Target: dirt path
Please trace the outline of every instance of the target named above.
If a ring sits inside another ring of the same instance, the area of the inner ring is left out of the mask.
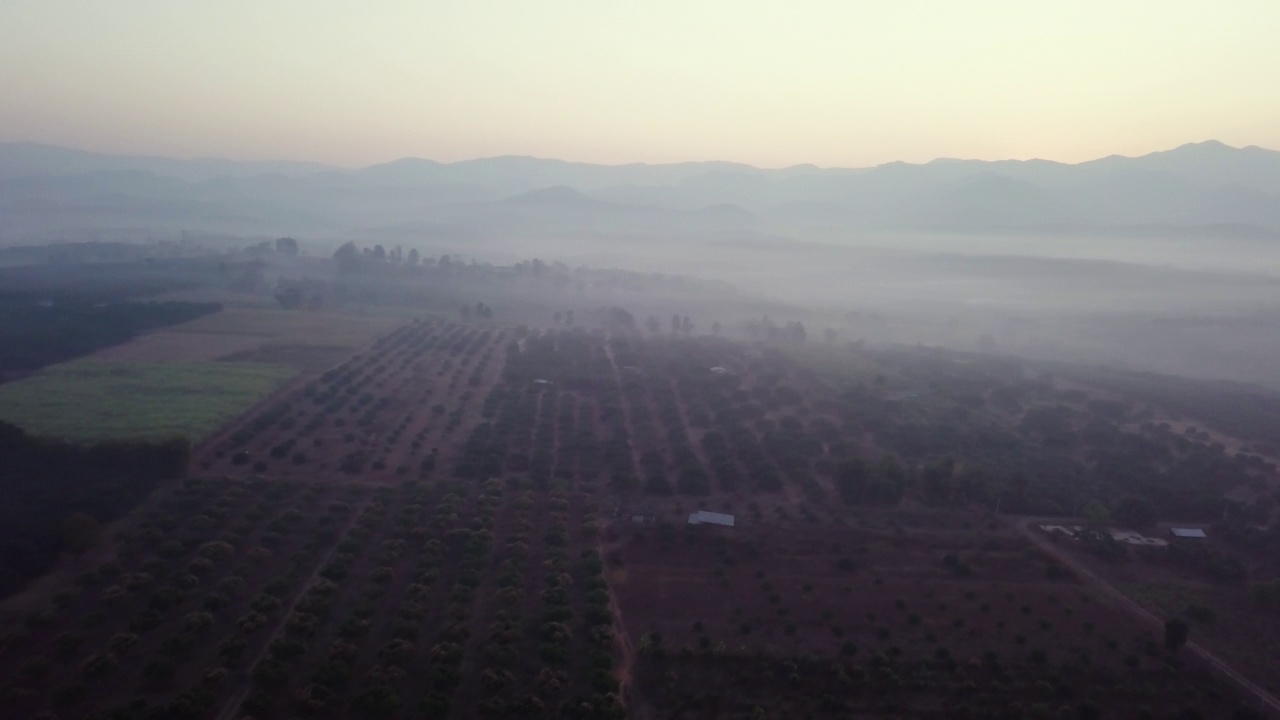
[[[634,669],[636,661],[636,652],[631,638],[625,627],[620,606],[611,584],[609,588],[610,610],[614,618],[615,634],[618,639],[621,660],[614,672],[620,686],[620,696],[630,712],[629,716],[635,720],[650,720],[652,713],[639,697],[634,685]],[[597,544],[597,550],[602,560],[606,557],[606,549],[602,541]]]
[[[1071,520],[1039,518],[1016,517],[1011,519],[1018,530],[1037,547],[1043,550],[1073,570],[1082,581],[1111,598],[1140,618],[1163,630],[1164,621],[1112,585],[1105,579],[1090,570],[1070,554],[1051,542],[1047,536],[1033,529],[1032,524],[1074,524]],[[1216,655],[1191,640],[1185,646],[1187,650],[1207,664],[1235,682],[1246,691],[1254,696],[1273,715],[1280,716],[1280,701],[1263,688],[1254,683],[1237,671]]]
[[[621,373],[616,361],[610,342],[611,337],[606,337],[603,343],[603,349],[613,369],[614,377],[621,402],[622,413],[627,432],[628,444],[630,450],[635,476],[641,482],[639,456],[635,444],[630,440],[636,436],[632,422],[630,407],[622,390],[622,382]]]
[[[328,552],[315,566],[305,582],[301,585],[289,606],[283,610],[277,623],[271,629],[260,650],[245,667],[244,673],[236,673],[236,688],[230,694],[222,708],[215,717],[215,720],[232,720],[238,717],[238,711],[252,688],[252,682],[249,674],[256,665],[265,658],[269,650],[271,642],[282,634],[287,620],[292,614],[296,606],[304,596],[307,589],[315,583],[321,570],[331,562],[341,541],[358,519],[369,501],[367,500],[352,508],[351,518],[337,535],[333,545]]]

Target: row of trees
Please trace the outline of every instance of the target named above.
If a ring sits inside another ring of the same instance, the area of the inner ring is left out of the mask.
[[[0,299],[0,377],[33,370],[54,363],[85,355],[103,347],[122,343],[147,331],[192,320],[222,310],[219,303],[160,302],[118,302],[106,304],[94,301],[69,300],[55,294],[52,298],[16,298]]]
[[[44,572],[63,549],[77,553],[87,550],[96,538],[95,528],[132,510],[160,485],[186,475],[191,453],[189,441],[181,438],[158,442],[105,442],[87,446],[31,437],[18,427],[0,421],[0,561],[0,595],[13,592],[30,579]]]

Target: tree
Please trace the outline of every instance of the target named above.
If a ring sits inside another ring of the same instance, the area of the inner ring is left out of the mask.
[[[77,558],[96,545],[101,535],[101,528],[99,524],[92,516],[82,512],[78,512],[67,517],[63,524],[63,548]]]
[[[1190,626],[1185,620],[1175,617],[1165,622],[1164,627],[1164,639],[1166,650],[1172,654],[1187,642]]]
[[[299,245],[296,239],[289,237],[280,237],[275,242],[276,253],[290,255],[299,255]]]
[[[420,261],[420,254],[416,248],[411,248],[407,255],[407,259],[406,261],[409,266],[417,266]]]
[[[636,330],[636,325],[634,317],[631,313],[620,307],[613,307],[608,310],[608,319],[607,324],[611,330],[622,332],[630,332]]]
[[[677,314],[673,314],[671,320],[671,329],[673,334],[677,334],[681,327],[681,317]]]
[[[1130,527],[1138,528],[1148,527],[1156,521],[1156,509],[1153,503],[1144,497],[1134,496],[1129,496],[1122,499],[1114,511],[1115,518],[1120,522]]]
[[[952,489],[952,480],[954,472],[954,462],[950,457],[940,461],[930,462],[921,469],[920,475],[922,490],[926,500],[936,503],[947,501],[951,499]]]
[[[339,274],[348,274],[358,270],[361,258],[361,253],[353,241],[349,241],[337,249],[333,255]]]
[[[1256,582],[1252,588],[1252,594],[1255,604],[1263,608],[1280,608],[1280,578],[1271,579],[1271,580]]]
[[[302,288],[295,284],[283,285],[276,292],[275,297],[283,309],[295,309],[302,306],[305,300]]]
[[[645,321],[645,328],[652,334],[658,334],[661,329],[661,323],[657,316],[651,315]]]
[[[564,324],[568,327],[574,327],[574,310],[569,310],[565,312],[564,320]]]
[[[81,667],[82,674],[87,678],[96,678],[104,676],[113,672],[119,668],[119,663],[113,654],[108,653],[106,654],[89,656],[84,662]]]
[[[844,502],[850,504],[864,501],[866,494],[866,486],[868,478],[867,466],[860,457],[851,457],[840,464],[836,473],[839,492]]]
[[[1090,501],[1082,508],[1082,513],[1088,525],[1095,527],[1100,527],[1105,525],[1110,521],[1111,517],[1110,511],[1101,503],[1097,501]]]
[[[834,328],[828,327],[824,331],[824,340],[829,345],[834,344],[838,335],[837,331]]]
[[[711,326],[712,334],[718,336],[720,333],[722,327],[720,321],[714,321]]]

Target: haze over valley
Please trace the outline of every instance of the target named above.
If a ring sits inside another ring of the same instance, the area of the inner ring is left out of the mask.
[[[1275,385],[1270,361],[1280,344],[1280,152],[1206,141],[1134,158],[1113,156],[1074,165],[1044,161],[940,161],[849,169],[802,166],[771,170],[731,163],[605,166],[521,157],[500,157],[447,164],[413,158],[353,170],[305,163],[240,162],[101,155],[33,144],[0,145],[0,207],[6,209],[2,240],[7,245],[90,241],[169,242],[210,237],[219,251],[282,235],[300,237],[308,255],[325,255],[347,240],[506,265],[533,257],[568,265],[674,274],[728,282],[746,296],[795,305],[807,322],[839,328],[843,340],[936,344],[970,351],[986,335],[1004,352]],[[887,318],[873,327],[846,321],[851,312]],[[706,315],[697,308],[656,307],[656,311]],[[746,313],[732,310],[720,321],[728,326]]]
[[[1007,2],[679,1],[141,0],[89,3],[0,1],[0,717],[42,720],[1049,720],[1280,720],[1280,92],[1280,4],[1273,0]]]

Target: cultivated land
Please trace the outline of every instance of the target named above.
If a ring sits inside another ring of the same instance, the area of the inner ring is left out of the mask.
[[[119,345],[100,350],[87,358],[47,367],[29,377],[0,386],[0,419],[20,426],[33,434],[79,441],[92,441],[133,438],[152,439],[179,435],[198,440],[209,435],[296,376],[320,372],[347,360],[357,348],[403,324],[403,319],[383,314],[289,311],[257,306],[235,306],[193,321],[151,332]]]
[[[279,387],[296,373],[291,368],[257,363],[196,363],[110,362],[85,359],[48,367],[22,380],[0,386],[0,418],[36,435],[88,442],[132,438],[153,439],[177,436],[200,438],[212,432]]]
[[[1214,655],[1231,661],[1250,675],[1273,699],[1280,696],[1280,658],[1273,650],[1280,642],[1280,626],[1265,620],[1269,613],[1261,612],[1244,579],[1244,573],[1251,569],[1254,576],[1267,576],[1276,561],[1265,553],[1241,553],[1217,537],[1211,528],[1205,540],[1183,541],[1172,551],[1133,547],[1120,548],[1121,554],[1110,552],[1101,553],[1089,544],[1057,534],[1038,533],[1032,522],[1031,527],[1041,545],[1048,545],[1064,559],[1123,593],[1155,618],[1166,618],[1188,613],[1195,629],[1195,643]],[[1225,578],[1220,575],[1225,571],[1238,571],[1229,566],[1216,567],[1206,561],[1240,557],[1248,565],[1239,567],[1240,576]],[[1273,708],[1280,711],[1279,702]]]
[[[255,361],[293,366],[306,371],[323,370],[342,361],[356,349],[402,324],[405,320],[382,313],[348,313],[288,310],[267,307],[231,305],[221,312],[186,323],[153,332],[128,343],[99,351],[93,356],[100,360],[134,362],[196,362],[222,360]]]
[[[295,383],[198,446],[191,478],[159,492],[83,559],[74,581],[52,590],[43,609],[7,617],[0,655],[0,713],[15,717],[332,717],[795,718],[1250,717],[1257,700],[1189,653],[1166,650],[1160,631],[1031,540],[996,505],[1070,506],[1067,461],[1085,450],[1061,443],[1064,428],[1155,443],[1164,429],[1096,424],[1117,409],[1043,379],[1027,384],[1005,368],[947,364],[935,356],[857,354],[837,386],[838,360],[816,369],[795,354],[707,337],[645,337],[581,330],[533,331],[430,319],[404,324],[327,370]],[[993,464],[1007,453],[1031,453],[1045,477],[984,474],[934,461],[909,471],[884,453],[911,460],[950,446],[982,446]],[[700,508],[736,514],[734,528],[684,525],[686,514]],[[1162,468],[1209,451],[1192,442]],[[1233,479],[1266,483],[1257,467]]]

